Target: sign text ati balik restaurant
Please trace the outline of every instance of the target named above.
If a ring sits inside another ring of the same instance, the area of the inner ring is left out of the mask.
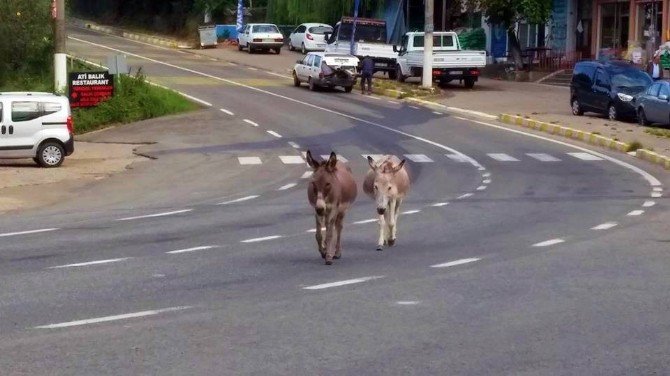
[[[69,76],[70,89],[69,94],[70,103],[72,108],[85,107],[90,107],[95,106],[113,96],[114,88],[114,83],[113,76],[107,72],[72,72]]]

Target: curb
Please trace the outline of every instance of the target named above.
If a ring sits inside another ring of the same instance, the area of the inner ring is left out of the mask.
[[[93,22],[80,20],[75,20],[73,24],[80,27],[100,32],[125,38],[161,46],[175,49],[182,48],[191,48],[192,46],[185,42],[174,39],[159,37],[138,33],[127,32],[121,29],[97,24]]]
[[[612,150],[624,153],[628,153],[630,144],[610,138],[564,126],[543,122],[520,116],[505,114],[501,114],[497,117],[500,122],[532,129],[549,134],[562,136],[568,138],[585,142],[592,145],[604,147]],[[670,169],[670,157],[662,155],[646,149],[637,149],[634,154],[635,157],[661,166],[666,169]]]

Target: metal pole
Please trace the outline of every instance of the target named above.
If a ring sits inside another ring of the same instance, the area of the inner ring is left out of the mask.
[[[58,93],[64,93],[67,88],[67,66],[66,43],[65,12],[65,0],[53,0],[52,5],[52,18],[54,18],[54,38],[55,42],[54,51],[54,90]]]
[[[432,88],[432,62],[433,46],[434,16],[434,0],[425,0],[425,25],[424,29],[425,33],[424,40],[424,53],[423,64],[422,87],[427,88]]]
[[[448,0],[442,0],[442,31],[446,31],[446,1]]]
[[[360,0],[355,0],[354,18],[353,21],[351,38],[350,43],[350,53],[351,55],[355,55],[355,35],[357,22],[359,6],[360,4]]]

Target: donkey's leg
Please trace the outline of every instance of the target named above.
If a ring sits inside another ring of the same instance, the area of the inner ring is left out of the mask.
[[[338,214],[336,220],[336,225],[335,223],[337,233],[336,236],[337,236],[336,243],[336,249],[334,257],[334,259],[339,259],[341,256],[341,234],[343,227],[343,221],[345,214],[344,212]]]
[[[389,246],[394,246],[395,242],[396,223],[398,210],[397,209],[397,199],[389,199],[389,207],[387,211],[389,218],[387,238],[387,242]]]
[[[324,228],[325,222],[325,217],[323,216],[315,215],[316,221],[316,239],[318,247],[319,252],[322,258],[325,258],[326,254],[324,237],[322,231],[323,226]]]
[[[335,252],[335,245],[333,237],[335,236],[336,228],[335,224],[337,215],[332,211],[326,213],[326,233],[325,246],[326,250],[325,261],[326,265],[331,265]]]
[[[396,203],[394,213],[395,217],[394,222],[394,226],[392,236],[393,241],[395,242],[397,238],[397,233],[398,219],[401,211],[400,210],[401,205],[403,201],[403,199],[402,198],[398,198],[397,200],[396,198]]]
[[[383,215],[379,215],[379,235],[378,240],[377,251],[382,251],[382,248],[385,243],[385,237],[386,225],[385,216]]]

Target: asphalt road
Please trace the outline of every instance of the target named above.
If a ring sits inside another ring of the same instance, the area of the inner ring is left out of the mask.
[[[139,152],[157,159],[135,165],[130,171],[72,193],[72,199],[47,208],[0,217],[0,374],[171,374],[346,375],[663,374],[670,372],[669,273],[670,232],[665,172],[627,156],[513,132],[492,121],[457,116],[386,99],[334,92],[310,92],[275,74],[222,63],[207,58],[79,30],[70,30],[69,51],[92,61],[104,61],[110,53],[125,53],[134,71],[140,67],[150,80],[184,92],[210,105],[200,112],[125,126],[86,136],[88,141],[137,143]],[[400,216],[397,246],[376,253],[375,205],[361,193],[344,221],[343,258],[328,268],[318,254],[313,234],[314,218],[306,199],[307,166],[300,156],[307,149],[320,156],[334,150],[349,163],[360,182],[368,167],[364,155],[390,153],[407,157],[414,185]]]

